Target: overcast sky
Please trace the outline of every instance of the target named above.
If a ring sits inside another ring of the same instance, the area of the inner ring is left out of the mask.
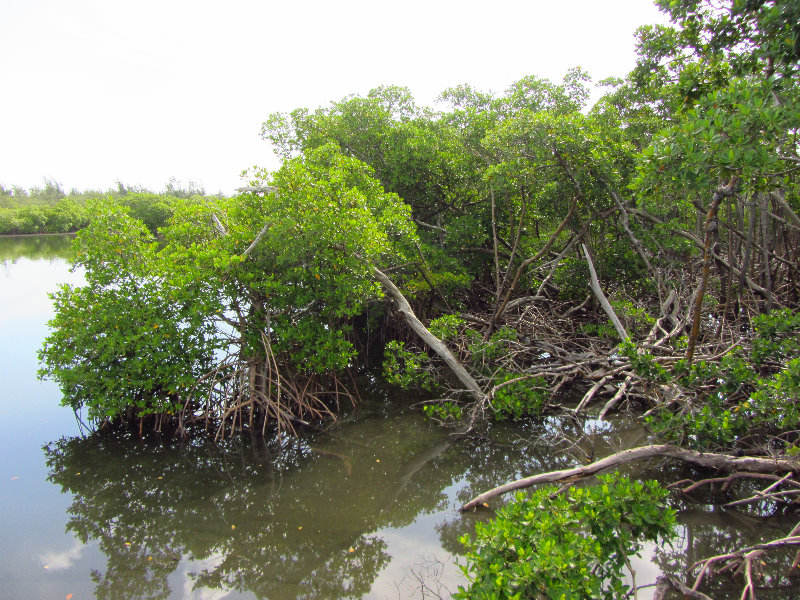
[[[380,84],[407,85],[419,104],[430,105],[443,89],[463,82],[485,91],[501,92],[525,74],[559,80],[570,66],[583,66],[596,81],[609,76],[624,76],[634,65],[634,30],[640,25],[664,21],[650,0],[481,1],[409,0],[394,3],[377,0],[302,1],[186,0],[0,0],[0,78],[0,185],[41,186],[44,178],[55,179],[66,189],[109,189],[117,181],[161,191],[170,178],[201,184],[209,192],[231,193],[241,183],[240,172],[251,165],[278,166],[269,144],[259,138],[261,123],[270,113],[302,107],[315,108],[350,94],[364,94]]]

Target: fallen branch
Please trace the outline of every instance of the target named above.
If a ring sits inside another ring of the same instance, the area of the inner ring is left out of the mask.
[[[372,271],[375,277],[394,300],[397,306],[397,310],[403,317],[410,327],[422,340],[429,347],[440,356],[460,382],[464,385],[475,400],[482,401],[486,399],[486,395],[475,380],[442,341],[431,333],[417,317],[407,300],[387,275],[373,266]]]
[[[562,470],[548,472],[510,482],[480,494],[462,506],[460,510],[464,511],[474,508],[490,499],[506,493],[544,483],[549,483],[590,476],[607,469],[636,460],[656,457],[677,459],[702,466],[726,470],[746,470],[760,473],[793,472],[800,472],[800,461],[793,459],[786,459],[738,456],[710,453],[703,453],[666,444],[643,446],[626,450],[609,456],[590,464]]]
[[[614,326],[618,335],[624,343],[629,337],[624,327],[611,306],[600,286],[596,271],[591,257],[585,244],[581,244],[582,249],[590,272],[590,287]]]

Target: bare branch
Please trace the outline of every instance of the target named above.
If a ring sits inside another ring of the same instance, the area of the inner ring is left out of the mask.
[[[800,471],[800,461],[788,458],[784,459],[738,456],[710,453],[703,453],[666,444],[636,447],[609,456],[590,464],[557,471],[553,471],[532,476],[507,483],[479,495],[462,506],[461,511],[469,510],[493,498],[508,492],[526,488],[534,485],[590,476],[609,468],[632,461],[656,457],[677,459],[707,467],[729,470],[746,470],[763,473],[794,472]]]
[[[590,273],[590,285],[592,290],[609,318],[614,326],[621,340],[626,341],[629,337],[624,327],[614,311],[602,290],[592,260],[585,244],[581,244],[582,249],[587,262]]]

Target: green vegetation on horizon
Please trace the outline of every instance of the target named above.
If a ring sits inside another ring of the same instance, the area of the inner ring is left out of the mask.
[[[104,191],[96,190],[79,191],[74,189],[67,194],[58,182],[45,179],[44,186],[25,189],[18,186],[7,187],[0,184],[0,235],[56,233],[73,233],[88,225],[93,215],[88,207],[91,202],[103,198],[112,200],[131,209],[131,214],[143,222],[155,233],[159,227],[164,226],[172,213],[172,205],[177,199],[195,196],[205,196],[205,191],[191,182],[185,187],[172,178],[161,194],[137,187],[127,187],[119,181],[116,188]]]

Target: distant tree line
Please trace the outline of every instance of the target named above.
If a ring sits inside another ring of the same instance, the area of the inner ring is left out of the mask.
[[[127,186],[118,180],[116,188],[105,190],[91,190],[79,191],[75,188],[66,193],[60,183],[51,179],[45,179],[43,186],[26,189],[16,185],[8,186],[0,184],[0,235],[73,233],[88,225],[92,218],[91,203],[99,199],[108,199],[122,206],[128,207],[132,216],[142,221],[153,233],[166,224],[173,211],[172,207],[177,199],[186,199],[195,196],[206,196],[205,189],[191,181],[185,186],[172,177],[162,192],[154,192],[138,186]]]

